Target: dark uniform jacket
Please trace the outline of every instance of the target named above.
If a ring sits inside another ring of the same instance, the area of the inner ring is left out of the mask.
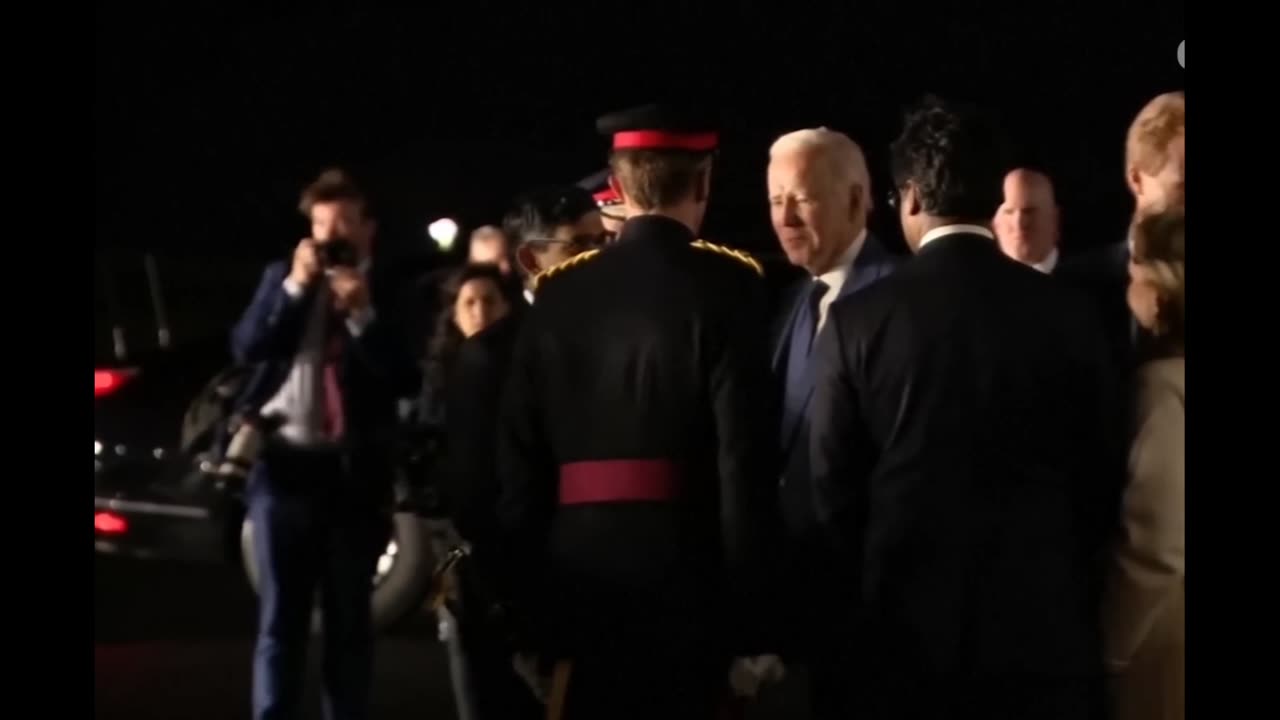
[[[848,644],[865,685],[853,688],[869,718],[888,706],[915,707],[931,717],[957,717],[933,702],[964,703],[983,716],[1039,693],[1084,688],[1100,675],[1098,599],[1101,551],[1115,517],[1122,421],[1101,330],[1078,296],[1043,274],[1002,256],[994,241],[976,234],[953,234],[934,239],[911,261],[865,291],[834,303],[815,352],[816,385],[811,418],[811,467],[819,516],[844,559],[839,590],[846,599]],[[1083,696],[1069,694],[1048,704],[1064,711],[1016,705],[1022,717],[1084,717],[1070,710]]]
[[[502,524],[520,552],[519,570],[551,582],[547,586],[527,577],[518,586],[538,589],[557,651],[573,655],[656,644],[720,653],[744,593],[738,581],[765,579],[761,573],[749,572],[776,526],[776,420],[771,400],[769,354],[762,281],[755,260],[726,248],[698,241],[685,225],[660,215],[630,219],[614,245],[578,256],[544,274],[517,345],[505,396],[499,447]],[[667,464],[676,468],[676,499],[608,501],[627,477]],[[594,503],[564,496],[561,480],[577,483],[567,493],[600,495]]]

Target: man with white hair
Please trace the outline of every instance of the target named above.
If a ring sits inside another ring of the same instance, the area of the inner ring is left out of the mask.
[[[809,353],[815,337],[824,325],[828,308],[835,299],[855,293],[891,272],[898,262],[867,229],[867,218],[872,206],[870,180],[864,156],[859,146],[844,134],[824,128],[798,130],[778,138],[771,148],[767,180],[772,224],[789,262],[807,272],[784,296],[773,353],[774,376],[782,383],[784,400],[779,440],[783,465],[779,498],[790,541],[795,545],[797,596],[805,599],[804,611],[795,613],[805,624],[797,634],[797,646],[789,650],[810,666],[815,714],[822,718],[824,688],[841,682],[821,643],[824,610],[839,612],[839,608],[813,607],[828,597],[821,587],[827,574],[827,560],[811,494],[809,466],[808,409],[813,390]]]

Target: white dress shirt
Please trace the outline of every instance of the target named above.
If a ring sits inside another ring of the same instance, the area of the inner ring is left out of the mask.
[[[1040,271],[1046,274],[1051,274],[1057,265],[1059,258],[1058,248],[1054,247],[1045,259],[1037,263],[1032,263],[1031,266]]]
[[[324,339],[330,305],[330,288],[326,282],[320,281],[315,300],[303,331],[303,335],[289,374],[277,393],[262,407],[260,415],[281,417],[285,420],[278,432],[285,441],[298,446],[317,446],[325,441],[322,433],[325,409],[322,399],[324,359]],[[353,337],[359,337],[375,317],[373,307],[367,307],[363,312],[349,314],[345,322]],[[299,302],[303,296],[303,289],[286,277],[283,285],[290,302]],[[369,265],[367,259],[358,267],[367,279]]]
[[[921,239],[919,247],[921,250],[929,243],[943,236],[955,234],[971,234],[980,235],[995,241],[995,235],[987,228],[982,226],[966,224],[953,224],[938,227],[926,233]]]
[[[523,295],[527,302],[531,305],[534,303],[534,293],[530,289],[526,288],[523,291]]]
[[[864,228],[836,262],[835,267],[829,271],[815,277],[814,281],[820,281],[826,284],[828,288],[818,302],[818,320],[814,335],[823,328],[830,306],[839,295],[843,287],[848,281],[852,270],[852,266],[865,243],[868,231]]]

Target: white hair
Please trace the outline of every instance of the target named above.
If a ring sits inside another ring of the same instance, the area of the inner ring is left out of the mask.
[[[871,209],[871,196],[870,179],[864,154],[858,144],[843,133],[823,127],[797,130],[778,137],[771,146],[769,152],[770,160],[783,156],[805,153],[812,153],[824,160],[833,181],[843,188],[859,184],[865,209]]]

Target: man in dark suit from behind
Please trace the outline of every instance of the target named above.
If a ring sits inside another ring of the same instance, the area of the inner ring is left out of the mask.
[[[949,108],[935,99],[908,117],[903,133],[890,149],[903,233],[916,257],[870,288],[835,303],[815,353],[815,390],[811,420],[812,469],[819,518],[844,561],[832,589],[847,602],[851,621],[831,630],[846,644],[846,716],[862,718],[1094,718],[1101,687],[1098,605],[1101,549],[1115,513],[1117,414],[1101,334],[1092,315],[1059,283],[1002,255],[988,224],[999,202],[1004,169],[993,129],[973,111]]]
[[[251,471],[246,495],[260,577],[259,618],[253,677],[253,717],[257,720],[298,717],[313,601],[319,595],[324,620],[323,705],[325,718],[342,720],[368,717],[372,663],[371,584],[378,554],[387,542],[391,509],[392,457],[398,399],[415,396],[421,377],[404,343],[393,299],[400,293],[373,264],[374,220],[369,216],[364,195],[342,171],[326,171],[303,192],[300,209],[310,222],[311,234],[297,245],[291,261],[269,264],[250,304],[230,334],[234,360],[253,367],[241,402],[244,413],[270,420],[264,448]]]
[[[495,543],[498,486],[495,458],[497,447],[498,410],[508,367],[524,314],[515,311],[465,341],[460,347],[447,392],[448,493],[452,520],[459,533],[471,544],[478,573],[502,561]],[[532,305],[534,279],[539,273],[603,242],[604,229],[598,208],[590,194],[577,186],[539,188],[520,196],[504,220],[504,235],[515,244],[515,259],[524,281],[524,299]],[[502,628],[487,623],[482,612],[462,617],[462,639],[472,682],[471,696],[478,719],[541,717],[543,709],[512,671],[512,649],[506,644]],[[487,601],[483,595],[464,588],[477,601],[463,606],[476,607]]]
[[[870,180],[862,150],[847,135],[824,128],[803,129],[779,137],[771,147],[767,181],[773,228],[788,261],[805,272],[785,293],[775,324],[771,363],[783,398],[779,440],[783,469],[779,482],[779,500],[792,550],[796,605],[789,613],[796,621],[795,647],[787,650],[788,660],[801,659],[808,665],[815,712],[823,716],[822,697],[842,683],[838,669],[825,662],[821,643],[831,607],[821,589],[830,570],[814,508],[809,476],[808,410],[813,393],[810,354],[816,332],[823,328],[831,302],[867,287],[892,271],[898,261],[866,227],[872,205]]]

